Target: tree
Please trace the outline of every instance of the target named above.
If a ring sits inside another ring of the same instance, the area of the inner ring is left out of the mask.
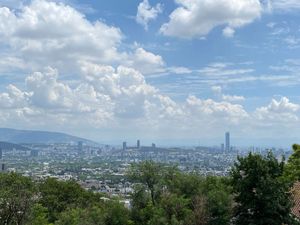
[[[259,155],[250,153],[246,158],[239,157],[237,162],[232,169],[231,174],[234,197],[236,203],[234,223],[237,225],[268,225],[272,224],[273,225],[292,224],[294,221],[290,214],[292,203],[290,197],[288,183],[282,179],[284,164],[284,162],[278,162],[274,156],[270,153],[266,156]]]
[[[105,225],[105,223],[103,213],[103,208],[94,207],[92,208],[85,209],[81,208],[74,208],[68,209],[64,211],[60,214],[58,219],[55,223],[55,225],[101,225]]]
[[[48,212],[47,208],[46,208],[39,204],[34,204],[32,208],[31,207],[31,212],[28,220],[27,225],[49,225],[47,217],[48,216]]]
[[[147,188],[150,192],[152,204],[155,206],[158,199],[160,195],[160,193],[162,189],[162,183],[163,173],[164,173],[162,165],[155,163],[152,161],[145,161],[141,163],[133,165],[132,166],[128,174],[129,178],[135,182],[141,183],[147,187]]]
[[[229,183],[227,178],[215,177],[210,177],[206,178],[202,187],[201,194],[206,197],[206,202],[207,212],[209,217],[208,222],[209,225],[218,225],[220,224],[225,225],[229,224],[232,216],[232,209],[233,201],[231,193],[232,189]]]
[[[287,180],[291,182],[291,186],[294,182],[299,181],[300,181],[300,145],[296,144],[295,143],[292,147],[293,149],[293,153],[289,158],[287,163],[285,166],[284,175]]]
[[[104,206],[95,206],[87,208],[76,208],[68,209],[60,214],[59,219],[55,223],[55,225],[131,225],[132,223],[129,217],[129,212],[124,206],[117,202],[111,201],[102,204]]]
[[[42,183],[41,183],[39,187],[40,195],[39,203],[44,207],[48,209],[48,216],[49,222],[54,222],[58,217],[60,213],[64,211],[68,208],[74,207],[74,208],[82,204],[83,201],[86,201],[85,196],[85,190],[82,189],[79,184],[74,181],[59,181],[53,178],[49,178]]]
[[[15,173],[11,173],[7,174],[0,173],[0,224],[10,225],[11,224],[21,225],[25,224],[27,220],[30,213],[30,209],[34,202],[33,197],[35,193],[35,188],[33,183],[30,178],[24,177]]]

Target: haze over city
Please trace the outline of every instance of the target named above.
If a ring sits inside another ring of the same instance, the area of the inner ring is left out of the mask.
[[[111,1],[52,0],[0,0],[0,126],[9,128],[65,132],[74,135],[90,139],[100,143],[121,144],[123,140],[134,143],[138,138],[149,144],[153,142],[163,145],[218,145],[224,142],[224,133],[230,130],[233,144],[240,146],[288,146],[300,139],[299,112],[300,108],[299,85],[300,59],[299,55],[300,37],[299,17],[300,5],[297,0],[202,0],[183,0],[169,1],[149,0]]]

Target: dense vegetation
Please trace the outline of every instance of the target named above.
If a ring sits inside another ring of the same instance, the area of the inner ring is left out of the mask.
[[[43,181],[34,181],[27,177],[23,177],[14,173],[0,174],[0,224],[9,225],[137,225],[224,225],[228,224],[245,225],[267,225],[300,224],[291,214],[292,200],[290,194],[290,190],[294,182],[300,180],[300,145],[293,145],[294,153],[289,159],[287,163],[279,162],[271,153],[265,156],[250,153],[247,157],[239,158],[233,167],[229,177],[202,177],[196,174],[184,174],[175,167],[166,166],[149,161],[133,165],[128,172],[128,179],[137,184],[131,197],[132,208],[128,209],[116,199],[107,200],[102,194],[95,193],[84,190],[74,181],[60,181],[50,178]]]

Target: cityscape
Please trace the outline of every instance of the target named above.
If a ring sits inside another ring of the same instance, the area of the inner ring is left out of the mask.
[[[0,0],[0,225],[300,225],[300,19],[300,0],[100,0]]]
[[[85,189],[108,194],[112,196],[128,197],[133,190],[133,184],[126,180],[126,173],[130,167],[130,165],[149,160],[159,163],[170,165],[177,165],[180,170],[186,173],[196,173],[205,176],[228,176],[231,168],[236,161],[238,156],[244,156],[251,152],[261,154],[266,154],[271,150],[279,160],[283,157],[288,158],[292,152],[291,149],[273,148],[272,149],[255,147],[243,148],[239,148],[231,145],[230,138],[230,132],[224,133],[224,142],[220,146],[212,147],[199,146],[182,148],[178,147],[159,147],[154,143],[150,146],[144,146],[140,140],[137,140],[135,145],[129,145],[125,140],[120,146],[98,145],[89,145],[80,140],[78,143],[62,143],[40,144],[29,143],[18,145],[4,142],[0,142],[1,147],[0,152],[1,172],[16,172],[35,179],[45,179],[50,177],[62,180],[75,180]]]

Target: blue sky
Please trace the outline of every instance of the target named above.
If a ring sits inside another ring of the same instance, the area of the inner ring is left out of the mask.
[[[278,146],[288,146],[299,140],[300,111],[299,81],[300,63],[299,49],[300,45],[300,3],[296,0],[174,0],[87,1],[71,0],[60,1],[31,0],[0,0],[0,124],[4,127],[51,130],[71,133],[102,142],[114,143],[124,140],[142,139],[146,143],[156,142],[160,144],[200,144],[210,145],[222,143],[225,130],[231,131],[235,144],[241,146],[253,145]]]

